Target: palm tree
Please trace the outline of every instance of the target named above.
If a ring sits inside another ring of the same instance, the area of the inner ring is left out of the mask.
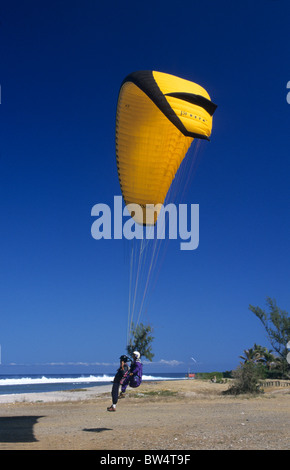
[[[261,358],[261,354],[257,349],[253,348],[249,348],[248,350],[244,350],[244,356],[240,356],[240,358],[245,362],[243,363],[247,363],[254,362],[252,363],[260,362]]]
[[[265,347],[259,346],[261,345],[254,344],[253,348],[244,351],[244,356],[239,357],[244,360],[244,363],[248,363],[250,362],[258,364],[263,364],[268,371],[272,370],[272,368],[279,368],[280,364],[280,358],[274,356],[272,350],[269,350]]]
[[[265,366],[268,370],[271,370],[273,366],[274,367],[276,366],[277,358],[272,354],[272,350],[268,351],[265,347],[265,349],[263,357],[263,362]]]

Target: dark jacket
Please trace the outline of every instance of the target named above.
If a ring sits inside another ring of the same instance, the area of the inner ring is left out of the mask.
[[[118,369],[113,381],[115,383],[120,383],[120,382],[123,378],[126,373],[128,372],[129,368],[127,364],[124,364],[124,368],[122,369],[121,367]]]

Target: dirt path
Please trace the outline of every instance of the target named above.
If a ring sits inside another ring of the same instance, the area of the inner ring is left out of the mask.
[[[181,381],[145,383],[137,390],[130,390],[127,397],[119,401],[116,412],[110,413],[105,410],[111,404],[109,392],[94,398],[79,395],[79,400],[64,402],[0,404],[0,449],[41,449],[45,450],[62,449],[143,450],[186,450],[209,449],[259,449],[288,450],[290,446],[290,389],[268,389],[264,395],[254,398],[224,396],[220,393],[229,386],[193,380]]]

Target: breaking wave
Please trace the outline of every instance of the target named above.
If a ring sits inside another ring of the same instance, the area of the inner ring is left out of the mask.
[[[68,377],[62,377],[64,376],[56,377],[43,376],[35,377],[6,377],[0,379],[0,387],[11,386],[38,385],[61,384],[77,384],[110,383],[114,379],[114,375],[92,375],[88,376]],[[143,378],[144,381],[157,380],[173,380],[173,377],[161,377],[148,375],[144,375]]]

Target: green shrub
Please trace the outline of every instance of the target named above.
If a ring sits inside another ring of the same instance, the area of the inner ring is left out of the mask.
[[[210,380],[214,379],[214,377],[216,378],[217,382],[222,380],[223,378],[223,373],[221,372],[212,372],[208,373],[204,372],[202,373],[197,373],[196,376],[197,379]]]
[[[263,367],[259,364],[252,362],[247,362],[238,367],[232,374],[234,379],[234,383],[228,390],[223,393],[228,394],[235,395],[242,394],[257,394],[262,392],[260,385],[260,381],[265,378],[265,371]]]

